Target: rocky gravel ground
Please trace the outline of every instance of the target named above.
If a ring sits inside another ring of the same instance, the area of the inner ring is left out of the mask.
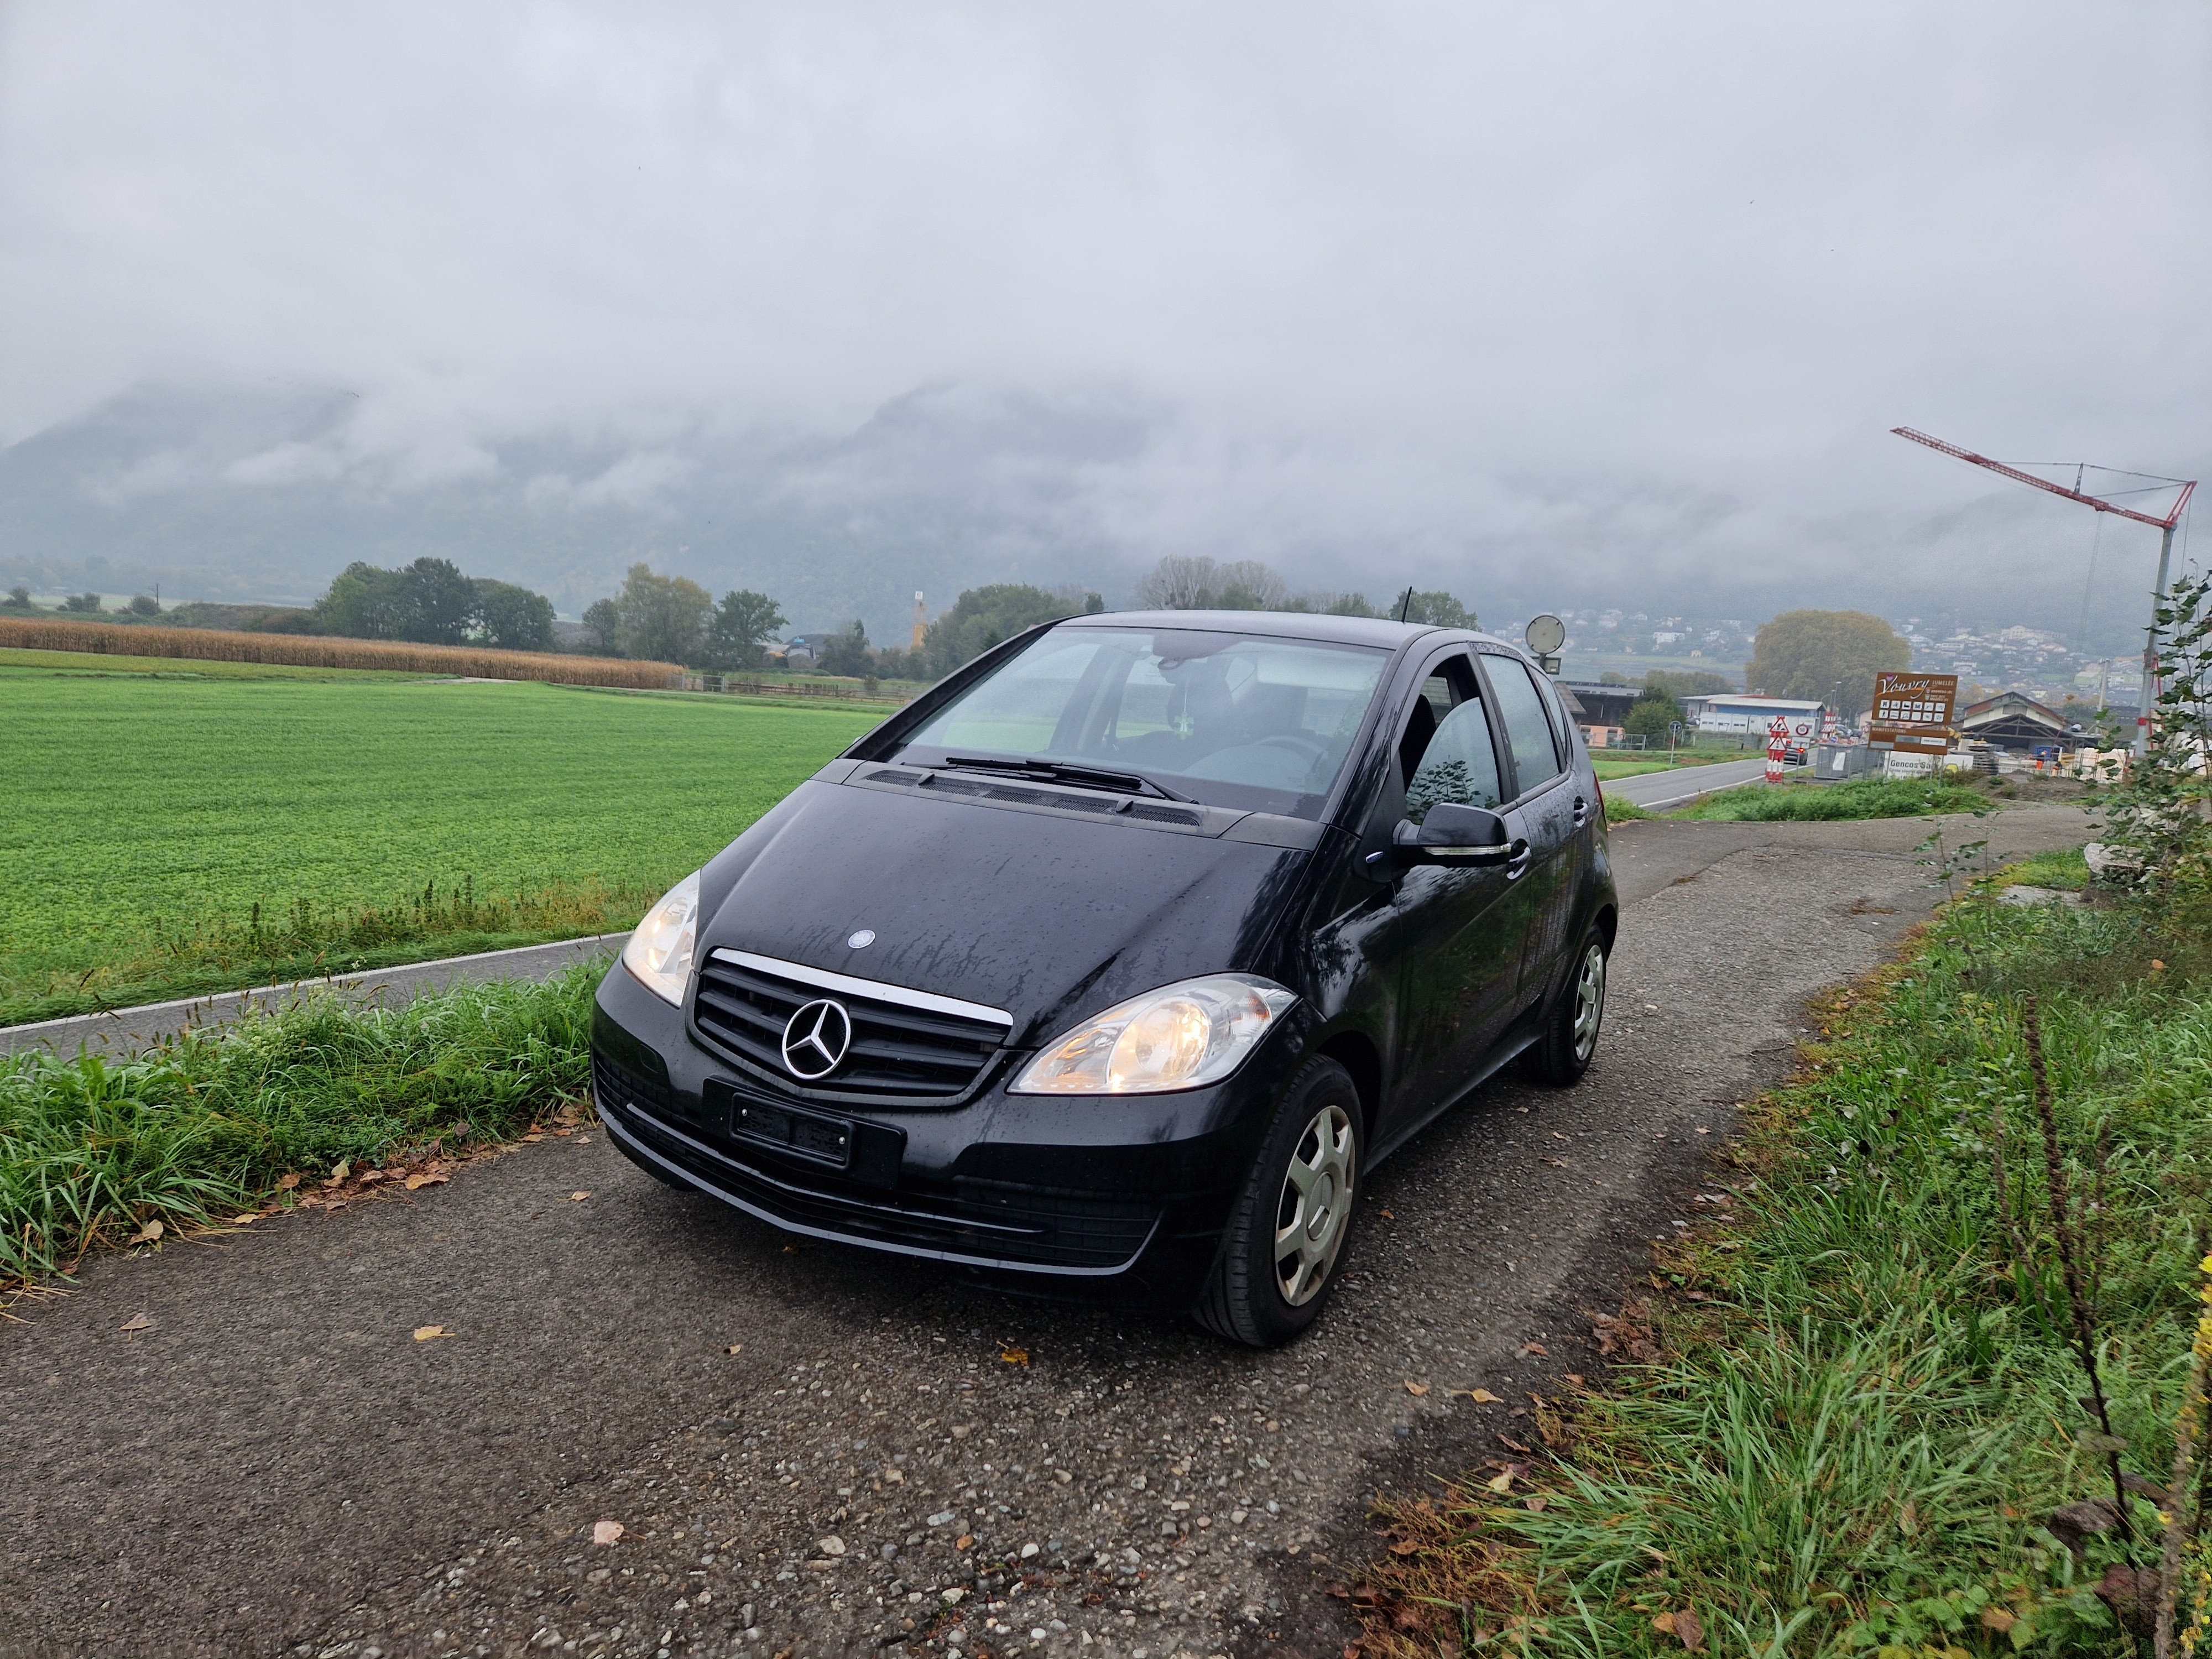
[[[1230,1348],[1187,1325],[1006,1298],[928,1268],[782,1237],[641,1176],[588,1130],[467,1170],[449,1188],[93,1267],[70,1297],[18,1305],[0,1355],[0,1519],[18,1547],[0,1559],[0,1653],[395,1655],[1073,1655],[1153,1659],[1270,1651],[1334,1655],[1350,1632],[1321,1586],[1372,1549],[1362,1518],[1373,1492],[1479,1467],[1535,1444],[1534,1410],[1597,1361],[1584,1336],[1650,1245],[1716,1194],[1709,1150],[1731,1131],[1734,1105],[1787,1066],[1804,996],[1874,963],[1929,902],[1915,823],[1832,825],[1632,824],[1614,834],[1626,905],[1601,1058],[1579,1088],[1554,1093],[1498,1081],[1374,1173],[1335,1304],[1308,1339],[1270,1354]],[[2078,810],[2037,805],[1975,827],[2016,853],[2082,839]]]

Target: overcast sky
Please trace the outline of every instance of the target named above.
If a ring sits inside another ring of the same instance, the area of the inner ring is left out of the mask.
[[[1645,573],[1764,558],[1904,574],[2003,541],[2048,562],[2086,555],[2089,514],[2021,506],[1998,482],[1885,435],[1906,422],[2012,459],[2087,459],[2193,477],[2212,456],[2212,12],[2200,3],[1826,5],[1109,4],[798,6],[0,5],[0,443],[13,442],[144,381],[331,384],[360,394],[342,437],[256,458],[237,482],[339,474],[394,491],[493,469],[492,444],[556,434],[623,453],[608,488],[646,501],[713,436],[845,434],[915,391],[1143,412],[1143,438],[1078,468],[1075,535],[1138,557],[1178,546],[1357,574],[1369,547],[1438,574],[1576,556]]]

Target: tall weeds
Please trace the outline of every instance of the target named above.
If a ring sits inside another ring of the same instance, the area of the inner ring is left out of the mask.
[[[96,1247],[120,1243],[156,1219],[169,1226],[207,1220],[258,1202],[288,1175],[320,1175],[343,1163],[374,1161],[435,1139],[455,1149],[510,1138],[541,1113],[586,1091],[592,997],[598,971],[579,967],[548,982],[469,985],[388,1012],[353,1010],[326,996],[225,1031],[192,1035],[129,1060],[26,1054],[0,1060],[0,1287],[54,1273]]]
[[[1662,1258],[1662,1276],[1682,1297],[1657,1306],[1668,1358],[1625,1370],[1570,1412],[1555,1459],[1505,1496],[1473,1478],[1452,1504],[1389,1510],[1405,1551],[1372,1573],[1371,1659],[1469,1652],[1501,1642],[1533,1655],[1680,1655],[1687,1631],[1716,1652],[1930,1659],[1938,1655],[2123,1651],[2163,1606],[2177,1650],[2212,1626],[2212,1569],[2184,1489],[2203,1486],[2202,1360],[2193,1357],[2203,1218],[2212,1206],[2212,976],[2189,970],[2166,913],[1965,905],[1915,957],[1831,1006],[1829,1035],[1805,1078],[1764,1105],[1714,1222]]]

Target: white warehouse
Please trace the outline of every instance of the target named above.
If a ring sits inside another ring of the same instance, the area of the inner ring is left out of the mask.
[[[1751,695],[1725,693],[1685,699],[1686,717],[1699,731],[1717,733],[1764,734],[1777,714],[1790,720],[1793,727],[1802,721],[1818,723],[1823,703],[1819,700],[1776,698]]]

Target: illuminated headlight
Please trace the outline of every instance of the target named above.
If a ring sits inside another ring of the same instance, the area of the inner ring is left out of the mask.
[[[1291,991],[1256,976],[1225,973],[1178,982],[1118,1005],[1061,1036],[1038,1053],[1009,1089],[1015,1094],[1115,1095],[1168,1091],[1209,1085],[1231,1075],[1297,999]]]
[[[695,872],[683,879],[648,911],[623,947],[622,963],[642,985],[672,1005],[682,1006],[692,966],[699,900],[699,874]]]

